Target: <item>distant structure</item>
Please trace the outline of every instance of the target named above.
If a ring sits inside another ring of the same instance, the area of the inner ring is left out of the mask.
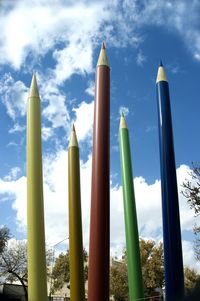
[[[90,236],[89,255],[89,267],[88,290],[88,301],[105,301],[109,300],[109,270],[110,236],[110,169],[109,165],[110,133],[110,70],[107,58],[104,44],[102,45],[97,65],[96,72],[95,97],[94,120],[93,142],[92,165],[92,177],[91,200]]]
[[[40,101],[37,84],[35,75],[33,75],[28,99],[27,114],[27,215],[28,237],[28,301],[42,301],[47,300],[47,289],[46,266],[45,241],[44,218],[43,193],[42,159],[41,134],[40,104]]]
[[[173,139],[173,134],[170,103],[169,88],[164,68],[163,68],[162,61],[158,69],[156,84],[158,107],[159,134],[160,150],[161,179],[162,197],[163,232],[164,250],[165,281],[165,289],[166,301],[178,300],[184,296],[184,278],[183,267],[182,250],[180,224],[179,209],[178,197],[176,173]]]
[[[8,300],[17,301],[26,301],[25,291],[24,290],[23,286],[18,284],[3,283],[1,284],[0,285],[0,300],[4,301]]]

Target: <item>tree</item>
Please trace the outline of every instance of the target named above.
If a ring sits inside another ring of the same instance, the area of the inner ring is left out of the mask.
[[[55,264],[53,268],[52,274],[53,282],[53,287],[52,292],[56,291],[62,288],[64,284],[69,282],[69,254],[68,252],[65,254],[61,253],[57,259],[56,258]]]
[[[127,267],[125,263],[126,262],[121,262],[113,260],[113,263],[110,268],[110,294],[114,296],[116,301],[117,300],[120,301],[125,299],[128,295],[128,284]]]
[[[156,242],[152,240],[145,240],[141,239],[140,242],[140,248],[141,258],[142,270],[144,285],[144,289],[145,295],[150,296],[154,295],[156,287],[157,288],[162,288],[164,283],[164,264],[163,249],[163,245],[162,243],[156,244]]]
[[[184,271],[185,283],[185,287],[186,293],[187,295],[191,294],[193,290],[198,289],[200,289],[200,275],[193,269],[188,268],[190,267],[185,267]]]
[[[155,288],[162,288],[164,283],[164,267],[163,252],[163,248],[162,243],[156,244],[155,241],[150,240],[146,240],[140,239],[140,249],[142,269],[143,278],[144,286],[144,291],[146,296],[151,296],[155,294]],[[127,282],[128,284],[127,267],[127,259],[126,250],[124,250],[124,254],[121,263],[114,261],[115,264],[111,266],[110,273],[110,290],[113,295],[117,301],[123,300],[127,298],[128,292],[128,287]]]
[[[60,289],[64,286],[65,283],[69,284],[70,278],[69,259],[69,249],[66,254],[63,253],[59,254],[58,258],[56,258],[55,264],[52,271],[52,275],[51,276],[53,280],[53,284],[52,289],[50,293],[52,293]],[[87,265],[88,257],[86,250],[84,248],[83,253],[84,266],[84,270],[85,282],[88,278],[88,269]],[[67,286],[70,287],[70,285]]]
[[[10,230],[5,226],[4,226],[0,228],[0,254],[2,253],[5,247],[7,242],[10,237]]]
[[[26,242],[18,241],[16,241],[16,243],[10,247],[7,246],[1,254],[0,259],[0,275],[5,277],[6,280],[12,282],[16,280],[20,281],[23,287],[25,295],[25,299],[28,300],[27,285],[27,246]]]
[[[17,281],[15,280],[20,281],[23,287],[25,295],[25,299],[28,300],[27,286],[28,282],[27,260],[27,242],[23,241],[16,241],[10,246],[5,246],[4,249],[0,255],[0,276],[3,276],[5,280],[10,282]],[[52,251],[48,249],[47,249],[46,253],[47,271],[47,276],[48,274],[48,265],[49,267],[51,260],[52,262]]]
[[[183,185],[184,190],[182,190],[182,193],[186,198],[189,204],[191,209],[194,210],[194,216],[197,217],[200,215],[200,164],[198,163],[194,164],[193,162],[193,167],[191,172],[189,174],[192,180],[192,181],[187,179],[183,182],[182,187]],[[196,224],[195,223],[193,230],[196,237],[194,245],[195,255],[196,259],[200,262],[200,236],[199,238],[200,232],[200,226]]]

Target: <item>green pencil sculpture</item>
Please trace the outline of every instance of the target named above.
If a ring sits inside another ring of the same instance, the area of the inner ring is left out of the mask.
[[[123,192],[124,206],[125,229],[126,237],[126,244],[128,264],[128,277],[129,295],[130,301],[135,301],[144,298],[143,283],[141,265],[139,243],[138,229],[136,209],[134,192],[134,188],[132,172],[131,156],[129,140],[129,134],[125,119],[122,113],[120,121],[119,135],[120,145],[121,168]]]

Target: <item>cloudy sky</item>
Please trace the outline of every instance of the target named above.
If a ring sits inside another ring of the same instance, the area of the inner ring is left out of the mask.
[[[181,185],[190,170],[191,162],[199,162],[199,118],[200,104],[199,100],[200,90],[199,81],[200,59],[200,4],[198,0],[165,1],[147,0],[143,1],[131,0],[72,1],[56,0],[1,0],[0,7],[0,152],[0,225],[7,225],[18,240],[26,238],[26,106],[32,73],[36,71],[41,99],[43,150],[45,220],[47,245],[51,246],[68,237],[68,208],[67,149],[72,123],[75,123],[80,147],[81,167],[82,205],[84,246],[88,247],[89,233],[92,144],[95,68],[102,42],[106,42],[107,52],[111,69],[111,146],[110,150],[111,162],[110,184],[111,200],[111,254],[120,255],[125,243],[118,135],[119,119],[120,113],[124,112],[130,132],[134,179],[140,237],[158,240],[162,239],[161,201],[157,111],[155,84],[159,60],[162,58],[169,81],[170,88],[178,185],[181,192]],[[194,237],[192,233],[194,222],[193,214],[182,195],[179,196],[184,257],[184,264],[196,267],[200,271],[200,266],[195,263],[192,245]],[[60,244],[55,247],[64,250],[69,242],[65,240],[64,244]]]

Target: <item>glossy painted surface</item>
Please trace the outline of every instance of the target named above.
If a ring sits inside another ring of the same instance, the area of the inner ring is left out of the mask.
[[[81,205],[80,177],[79,154],[79,150],[77,141],[75,131],[72,131],[70,142],[68,150],[68,183],[69,217],[69,239],[70,271],[70,300],[75,301],[84,301],[85,299],[84,277],[83,254],[82,231]]]
[[[179,207],[177,186],[176,171],[173,140],[173,133],[172,126],[170,102],[168,82],[166,81],[159,81],[156,86],[157,86],[158,113],[159,127],[160,158],[161,176],[162,200],[163,230],[164,252],[165,282],[165,289],[166,301],[176,300],[180,297],[184,295],[184,284],[183,267],[182,250],[180,226]]]
[[[121,117],[120,127],[119,131],[120,149],[121,165],[122,183],[123,189],[124,211],[125,226],[126,240],[126,245],[128,264],[128,276],[129,296],[129,300],[133,301],[140,300],[140,298],[144,298],[143,285],[142,273],[140,255],[139,241],[138,228],[136,207],[135,200],[134,188],[132,171],[131,156],[129,140],[129,135],[128,130],[125,126],[125,122],[124,117]]]
[[[45,241],[44,218],[43,191],[42,161],[41,132],[40,107],[40,102],[35,75],[34,74],[32,81],[28,102],[27,111],[27,216],[28,238],[28,300],[30,301],[47,300],[47,290],[46,267]]]
[[[106,65],[101,65],[97,66],[96,75],[94,119],[93,143],[92,166],[92,179],[91,202],[90,234],[89,257],[88,301],[109,301],[109,262],[110,258],[109,254],[110,246],[110,171],[109,145],[110,141],[110,68]]]

